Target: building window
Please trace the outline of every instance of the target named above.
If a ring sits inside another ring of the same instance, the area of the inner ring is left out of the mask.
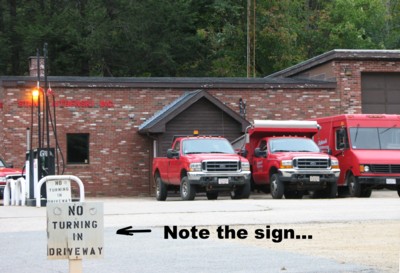
[[[67,164],[88,164],[89,162],[89,134],[67,134]]]

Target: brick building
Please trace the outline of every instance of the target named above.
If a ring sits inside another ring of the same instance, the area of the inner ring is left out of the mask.
[[[255,119],[306,119],[343,113],[400,113],[400,50],[334,50],[263,78],[108,78],[86,77],[47,77],[56,101],[50,96],[51,114],[55,108],[58,141],[63,153],[65,168],[65,174],[72,174],[82,178],[87,196],[147,196],[153,193],[153,182],[151,176],[151,163],[153,156],[163,156],[173,135],[180,134],[191,134],[193,129],[199,129],[201,133],[224,136],[231,140],[241,135],[248,124]],[[38,124],[37,105],[32,102],[31,90],[36,86],[36,64],[31,65],[31,76],[0,76],[0,155],[8,162],[13,162],[15,166],[23,166],[27,144],[27,128],[32,128],[32,147],[38,147]],[[50,146],[55,147],[54,133],[50,130]],[[54,120],[52,113],[48,120]]]

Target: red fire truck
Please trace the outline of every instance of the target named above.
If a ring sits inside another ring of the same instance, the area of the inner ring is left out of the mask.
[[[397,191],[400,197],[400,115],[370,114],[349,114],[316,119],[322,127],[318,134],[313,138],[321,150],[338,157],[341,172],[338,184],[340,193],[349,190],[350,196],[355,197],[370,197],[372,189],[378,189],[385,188]]]
[[[322,153],[312,138],[319,131],[319,126],[316,121],[266,120],[255,120],[244,136],[233,143],[235,148],[242,149],[241,153],[249,160],[252,173],[252,183],[253,189],[260,189],[266,192],[271,192],[273,199],[281,199],[284,195],[286,199],[302,198],[305,192],[312,191],[319,197],[328,197],[332,198],[336,197],[337,191],[337,181],[340,172],[337,159],[335,157]]]

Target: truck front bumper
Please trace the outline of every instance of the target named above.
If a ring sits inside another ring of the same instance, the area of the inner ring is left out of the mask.
[[[364,184],[380,186],[388,188],[394,187],[392,188],[400,187],[400,177],[388,177],[364,176],[360,176],[359,175],[358,180],[360,184]]]
[[[242,171],[240,172],[229,173],[221,172],[210,173],[208,172],[188,172],[187,174],[189,181],[191,184],[207,186],[207,185],[220,186],[244,185],[246,182],[250,181],[251,171]]]
[[[288,169],[279,169],[280,175],[281,180],[285,182],[299,182],[306,183],[308,182],[316,184],[320,182],[335,182],[338,180],[340,173],[340,169],[324,170],[310,170]]]

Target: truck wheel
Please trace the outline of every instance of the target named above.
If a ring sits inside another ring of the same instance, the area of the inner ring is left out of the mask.
[[[369,198],[371,196],[372,190],[371,188],[367,188],[368,185],[361,185],[361,193],[360,197]]]
[[[217,199],[219,194],[218,191],[207,191],[206,194],[208,200],[215,200]]]
[[[194,200],[196,195],[195,188],[194,186],[190,184],[188,179],[185,175],[181,180],[180,192],[182,200],[188,201],[189,200]]]
[[[284,191],[284,186],[283,182],[279,179],[279,175],[277,174],[273,174],[271,177],[270,182],[271,194],[274,200],[275,199],[280,199],[283,197]]]
[[[158,174],[155,176],[156,192],[156,199],[159,201],[165,201],[167,197],[167,188],[166,184],[163,183],[160,176]]]
[[[249,181],[247,181],[244,185],[235,190],[232,190],[231,193],[231,199],[248,199],[250,195],[251,189],[251,185]]]
[[[336,182],[332,182],[328,184],[327,189],[327,198],[336,198],[337,195],[338,187]]]
[[[361,195],[361,186],[357,178],[352,175],[349,175],[347,183],[349,188],[349,192],[351,197],[360,197]]]
[[[398,190],[397,188],[398,195],[400,198],[400,187]]]

